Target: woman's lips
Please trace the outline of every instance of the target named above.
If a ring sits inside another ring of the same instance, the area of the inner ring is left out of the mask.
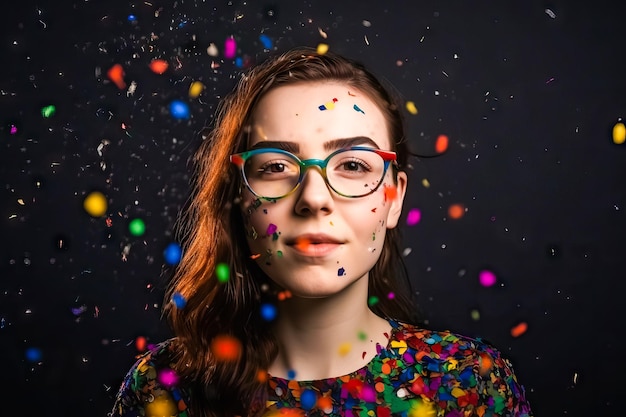
[[[327,235],[301,235],[293,240],[289,245],[292,248],[298,253],[306,256],[315,257],[322,257],[328,255],[339,247],[343,243]]]

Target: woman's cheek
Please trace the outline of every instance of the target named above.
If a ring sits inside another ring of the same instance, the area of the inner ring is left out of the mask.
[[[275,203],[263,202],[258,199],[254,199],[244,206],[244,214],[243,212],[244,225],[252,257],[259,265],[270,265],[274,262],[276,258],[282,257],[282,251],[274,249],[276,243],[279,239],[281,235],[278,225],[272,222],[270,214],[270,205]]]

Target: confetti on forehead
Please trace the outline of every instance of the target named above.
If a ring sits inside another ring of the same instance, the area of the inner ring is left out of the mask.
[[[325,104],[318,106],[318,108],[320,111],[329,110],[333,110],[335,107],[335,103],[339,100],[336,98],[334,98],[330,101],[325,103]]]

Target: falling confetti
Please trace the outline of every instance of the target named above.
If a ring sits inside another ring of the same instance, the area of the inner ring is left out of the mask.
[[[259,37],[259,39],[262,44],[264,49],[268,49],[266,50],[272,49],[273,45],[273,43],[270,37],[265,34],[261,34]]]
[[[479,281],[481,285],[485,287],[489,287],[493,286],[496,282],[497,281],[496,276],[492,271],[487,270],[483,270],[479,272]]]
[[[44,106],[41,110],[41,113],[44,118],[49,118],[53,116],[56,112],[56,107],[53,105],[46,105],[48,106]]]
[[[512,327],[510,331],[511,335],[511,336],[516,338],[522,335],[527,331],[528,327],[527,323],[523,321]]]
[[[42,360],[43,356],[41,349],[33,347],[29,347],[31,348],[26,349],[25,354],[26,359],[30,362],[39,362]]]
[[[230,278],[230,269],[227,263],[218,263],[215,269],[216,277],[217,275],[218,282],[222,283],[226,283]]]
[[[163,74],[168,69],[169,65],[167,61],[162,59],[155,59],[150,62],[150,68],[154,73],[159,74]]]
[[[329,45],[325,43],[319,43],[316,50],[319,55],[323,55],[328,52],[329,48]]]
[[[413,208],[412,210],[411,208],[407,214],[407,218],[406,222],[408,226],[413,226],[419,223],[421,219],[421,212],[418,208]]]
[[[126,83],[124,80],[124,76],[125,74],[123,68],[120,64],[115,64],[107,71],[107,75],[110,80],[114,82],[116,86],[120,89],[126,88]]]
[[[135,347],[139,352],[143,352],[146,350],[147,344],[147,340],[144,336],[140,336],[135,339]]]
[[[175,292],[172,296],[172,300],[171,298],[172,303],[177,307],[175,308],[181,309],[185,307],[187,302],[185,298],[181,293],[177,292]]]
[[[83,202],[83,207],[86,212],[93,217],[101,217],[105,215],[107,210],[108,206],[107,200],[103,193],[97,191],[93,191],[87,195]]]
[[[171,242],[173,243],[168,244],[163,253],[164,258],[165,262],[169,265],[175,265],[179,263],[181,259],[182,255],[182,249],[180,245],[175,242]]]
[[[211,344],[210,348],[213,355],[216,360],[226,362],[237,360],[240,356],[242,347],[241,342],[236,337],[228,335],[220,335],[215,337]]]
[[[437,153],[445,153],[448,148],[449,140],[447,136],[442,134],[437,137],[437,139],[435,145],[435,149]]]
[[[188,93],[190,98],[196,98],[201,94],[204,89],[204,85],[202,82],[198,81],[193,81],[190,86]]]
[[[459,219],[464,216],[465,211],[465,207],[461,204],[453,204],[449,206],[448,211],[448,216],[452,219]]]
[[[268,303],[264,303],[263,305],[262,303],[260,310],[261,316],[264,320],[269,321],[271,321],[275,319],[277,315],[277,311],[276,307],[272,304]]]
[[[132,236],[141,236],[145,233],[146,229],[146,227],[145,223],[142,219],[138,218],[135,218],[130,221],[128,225],[128,229]]]
[[[237,47],[235,39],[232,37],[230,37],[225,40],[224,45],[224,49],[223,53],[225,58],[230,59],[234,58],[236,55],[236,51]]]
[[[616,144],[623,144],[626,140],[626,127],[623,122],[619,122],[614,125],[612,132],[613,142]]]
[[[418,114],[418,110],[414,102],[412,101],[407,101],[405,104],[405,106],[408,112],[414,115]]]
[[[189,119],[190,113],[189,106],[184,102],[179,100],[175,100],[171,102],[169,107],[170,113],[175,119]]]
[[[397,189],[395,186],[391,185],[385,185],[384,187],[384,191],[385,201],[391,201],[396,199],[397,195]]]

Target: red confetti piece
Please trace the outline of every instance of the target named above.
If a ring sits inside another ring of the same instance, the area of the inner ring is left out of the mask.
[[[465,211],[465,207],[461,204],[453,204],[449,206],[448,211],[448,216],[453,219],[459,219],[464,216]]]
[[[168,62],[166,60],[160,59],[153,59],[150,64],[150,68],[154,73],[158,74],[162,74],[166,71],[169,66]]]
[[[146,350],[147,342],[146,338],[142,336],[140,336],[135,339],[135,345],[136,349],[140,352],[142,352]]]
[[[520,322],[520,323],[513,327],[512,327],[510,332],[512,337],[518,337],[522,335],[527,331],[528,327],[527,323],[525,322]]]
[[[211,351],[214,357],[218,361],[225,362],[237,360],[240,357],[242,348],[240,340],[230,335],[222,335],[215,337],[211,344]]]
[[[389,185],[385,185],[384,187],[385,201],[390,200],[388,201],[394,200],[397,196],[397,189],[395,186]]]
[[[448,148],[449,141],[447,136],[442,134],[443,135],[439,135],[437,139],[435,144],[435,148],[436,152],[440,153],[444,153]]]
[[[123,78],[125,74],[123,68],[120,64],[115,64],[108,70],[107,75],[111,81],[113,81],[120,90],[126,88],[126,84]]]

